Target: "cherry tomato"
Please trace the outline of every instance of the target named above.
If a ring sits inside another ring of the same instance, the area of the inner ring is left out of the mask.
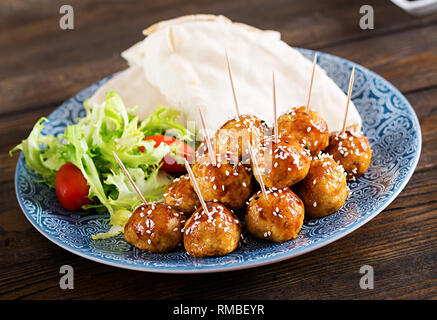
[[[76,210],[80,209],[84,205],[93,203],[88,197],[89,189],[87,182],[79,168],[78,168],[72,163],[68,162],[61,167],[56,176],[55,183],[55,189],[58,199],[63,207],[68,210]]]
[[[172,137],[163,135],[156,135],[154,136],[150,136],[145,138],[144,140],[154,140],[155,144],[154,147],[158,147],[162,142],[172,147],[177,146],[177,150],[180,152],[178,153],[189,161],[193,159],[194,155],[194,150],[187,144]],[[168,153],[164,158],[161,168],[166,171],[174,173],[180,173],[186,171],[184,164],[178,164],[174,158]]]

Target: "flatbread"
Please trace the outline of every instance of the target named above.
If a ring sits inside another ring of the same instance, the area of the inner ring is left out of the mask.
[[[150,35],[155,32],[164,28],[182,24],[189,22],[216,22],[226,24],[232,24],[237,27],[269,37],[279,40],[281,36],[280,32],[271,30],[261,30],[252,26],[242,23],[234,23],[226,17],[221,15],[201,14],[196,14],[194,15],[187,15],[159,22],[143,30],[143,34],[146,36]],[[143,63],[144,54],[146,39],[144,41],[140,41],[121,53],[121,56],[128,62],[130,66]],[[171,34],[169,29],[169,34]]]
[[[124,103],[127,108],[137,107],[135,112],[141,120],[143,119],[156,109],[159,104],[167,105],[167,99],[160,93],[159,89],[152,85],[146,80],[142,66],[136,65],[125,70],[111,79],[98,89],[90,99],[89,101],[90,105],[93,105],[101,103],[105,100],[105,94],[109,91],[116,91],[121,97]]]
[[[280,33],[275,31],[265,31],[240,23],[235,23],[223,16],[205,15],[190,15],[160,22],[144,30],[147,37],[121,54],[131,66],[127,70],[111,79],[96,92],[91,101],[95,103],[103,101],[105,91],[116,90],[122,96],[127,107],[138,106],[137,113],[141,118],[146,117],[160,104],[180,110],[185,118],[196,122],[197,129],[201,128],[198,107],[203,109],[210,128],[213,132],[236,113],[226,65],[225,48],[229,54],[237,97],[241,112],[254,114],[271,124],[273,120],[272,111],[272,72],[275,71],[278,114],[286,112],[292,107],[302,106],[306,103],[312,67],[312,63],[299,52],[280,40]],[[322,68],[316,67],[310,107],[319,112],[327,122],[330,131],[336,131],[341,129],[346,102],[346,96],[326,74]],[[351,101],[346,127],[361,128],[361,118]]]
[[[307,100],[308,89],[313,63],[284,42],[260,32],[255,32],[235,24],[219,21],[188,21],[180,24],[166,25],[157,29],[146,38],[143,45],[143,67],[147,81],[156,86],[167,99],[170,106],[180,109],[190,118],[194,118],[197,124],[201,122],[196,108],[203,107],[208,122],[213,130],[218,128],[231,117],[236,114],[226,65],[225,50],[229,53],[237,96],[241,112],[254,114],[272,124],[272,71],[276,73],[278,114],[286,112],[289,108],[304,105]],[[326,121],[331,131],[340,130],[346,104],[346,96],[321,67],[317,66],[311,100],[311,108],[319,112]],[[350,103],[347,126],[361,127],[361,119],[353,103]]]
[[[226,17],[222,15],[202,14],[196,14],[194,15],[186,15],[171,19],[158,22],[143,30],[143,35],[147,36],[151,34],[160,29],[173,25],[182,24],[182,23],[191,22],[196,21],[194,22],[205,21],[219,21],[225,23],[232,23],[232,21]]]

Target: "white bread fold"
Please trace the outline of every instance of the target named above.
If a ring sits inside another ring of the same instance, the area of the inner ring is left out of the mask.
[[[272,72],[275,72],[278,114],[282,114],[292,107],[298,107],[306,103],[313,62],[306,58],[298,51],[281,40],[278,32],[261,30],[239,23],[233,23],[223,16],[203,15],[195,15],[182,17],[157,23],[143,31],[148,36],[143,40],[121,54],[135,70],[119,76],[107,85],[119,92],[124,99],[129,99],[127,105],[137,104],[140,116],[148,115],[154,108],[154,103],[160,103],[182,111],[186,119],[193,119],[200,129],[200,119],[196,108],[201,107],[212,130],[218,129],[222,124],[235,115],[235,108],[226,64],[225,49],[229,53],[235,87],[241,113],[249,113],[254,114],[272,124]],[[336,131],[341,129],[347,97],[321,67],[316,67],[310,107],[319,112],[328,124],[330,131]],[[347,127],[361,128],[361,118],[353,103],[350,103]],[[139,74],[138,67],[142,68],[143,74]],[[134,83],[133,88],[128,88],[130,83]],[[107,90],[104,85],[99,91]],[[143,93],[133,93],[137,90]]]

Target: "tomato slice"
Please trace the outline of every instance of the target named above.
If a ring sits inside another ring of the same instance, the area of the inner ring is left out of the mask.
[[[55,189],[58,199],[63,207],[68,210],[79,210],[82,206],[87,204],[91,204],[92,202],[88,197],[89,191],[89,187],[86,180],[83,175],[79,168],[77,168],[73,163],[68,162],[61,167],[56,176],[55,183]]]
[[[173,147],[177,146],[177,149],[182,156],[190,162],[194,157],[194,150],[190,146],[183,142],[175,138],[169,136],[161,135],[155,135],[151,136],[145,138],[144,140],[154,140],[155,142],[154,147],[158,147],[162,143],[166,144]],[[181,173],[186,171],[186,167],[182,164],[178,164],[174,158],[169,154],[167,154],[162,161],[162,165],[161,168],[166,171],[174,173]]]

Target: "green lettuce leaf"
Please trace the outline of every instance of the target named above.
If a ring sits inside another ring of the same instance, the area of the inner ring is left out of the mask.
[[[44,127],[43,122],[48,120],[45,118],[40,118],[34,126],[28,138],[24,140],[10,151],[10,157],[16,151],[21,150],[24,154],[26,163],[28,167],[41,175],[43,179],[39,182],[44,182],[53,188],[55,182],[56,174],[60,167],[66,162],[61,155],[61,150],[65,147],[59,139],[52,135],[47,136],[40,134]]]
[[[132,213],[131,211],[123,209],[121,209],[116,211],[113,215],[111,215],[110,221],[111,227],[108,231],[104,233],[100,233],[95,235],[91,235],[92,239],[97,240],[102,239],[106,239],[117,235],[123,232],[125,224],[126,224]]]
[[[64,138],[69,141],[69,143],[64,150],[63,157],[80,169],[87,182],[90,187],[88,196],[91,200],[96,196],[100,201],[108,210],[111,214],[115,213],[113,209],[110,205],[104,190],[97,167],[96,167],[89,150],[88,145],[81,129],[81,124],[75,124],[67,127],[64,134]]]
[[[180,163],[182,159],[176,148],[161,143],[157,148],[153,140],[143,140],[148,136],[162,134],[171,135],[181,140],[189,141],[195,136],[175,120],[179,115],[179,111],[160,106],[146,119],[140,122],[136,116],[128,112],[120,96],[115,92],[108,92],[103,103],[91,107],[85,102],[86,115],[75,124],[67,126],[64,134],[58,137],[42,134],[45,118],[41,118],[35,125],[28,138],[10,151],[11,156],[14,151],[21,150],[24,154],[28,167],[41,175],[42,181],[53,188],[57,172],[61,166],[67,162],[71,162],[80,169],[89,186],[89,198],[95,202],[82,208],[102,212],[104,207],[110,214],[111,230],[95,237],[105,238],[122,232],[127,216],[142,202],[135,192],[114,157],[113,152],[117,154],[129,172],[147,201],[161,201],[166,186],[172,181],[167,174],[159,170],[161,160],[169,153]]]
[[[146,137],[154,135],[164,135],[173,136],[182,141],[192,141],[194,134],[182,125],[175,120],[180,114],[180,112],[176,110],[164,107],[165,106],[159,106],[152,114],[141,122],[140,129]]]

